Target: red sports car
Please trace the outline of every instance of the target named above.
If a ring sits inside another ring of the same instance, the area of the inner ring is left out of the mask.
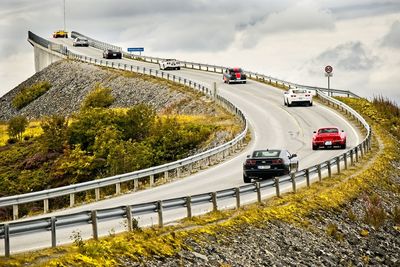
[[[316,132],[315,130],[313,135],[312,142],[312,150],[316,150],[320,147],[331,147],[338,146],[343,149],[346,148],[346,133],[342,130],[340,131],[338,127],[325,127],[323,128],[319,128]]]

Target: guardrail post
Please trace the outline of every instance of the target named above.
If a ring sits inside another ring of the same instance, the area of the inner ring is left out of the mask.
[[[328,171],[328,177],[331,178],[331,165],[330,161],[325,162],[327,163]]]
[[[55,248],[56,246],[56,217],[52,216],[54,217],[51,217],[51,236],[52,248]]]
[[[307,187],[310,187],[310,180],[309,169],[306,169],[305,171],[305,175],[306,179]]]
[[[181,174],[181,169],[182,168],[178,167],[176,169],[176,178],[180,178]]]
[[[138,179],[134,179],[134,191],[138,190],[139,184],[139,180]]]
[[[5,249],[5,257],[8,258],[10,257],[10,237],[9,228],[9,224],[5,223],[7,224],[4,224],[4,241],[5,247],[4,245]]]
[[[100,188],[96,187],[98,188],[95,188],[95,199],[96,201],[100,200]]]
[[[157,206],[158,216],[158,220],[159,222],[158,223],[159,227],[163,227],[163,210],[162,201],[160,200],[161,201],[157,201]]]
[[[149,180],[149,186],[152,187],[153,187],[154,183],[154,175],[150,175]]]
[[[212,95],[213,93],[213,98],[215,98],[217,94],[217,86],[215,81],[213,84],[213,90]]]
[[[346,152],[343,154],[344,158],[344,167],[346,171],[348,168],[347,156],[347,152]]]
[[[262,199],[261,198],[261,189],[260,182],[257,182],[255,183],[256,187],[257,199],[258,203],[261,203]]]
[[[296,185],[295,174],[293,173],[289,176],[291,176],[292,187],[293,193],[296,193],[297,189],[296,191]]]
[[[19,216],[18,212],[19,214],[18,208],[18,204],[15,204],[11,207],[13,207],[13,220],[17,220]]]
[[[164,180],[167,181],[168,181],[168,177],[169,177],[168,171],[165,171],[164,174]]]
[[[96,240],[98,240],[98,225],[97,214],[97,210],[92,210],[91,213],[91,221],[93,233],[93,238]]]
[[[122,184],[118,183],[116,184],[115,185],[115,190],[116,190],[115,194],[118,195],[121,193],[121,185]]]
[[[274,178],[275,184],[274,184],[276,188],[276,196],[279,197],[280,197],[280,190],[279,177],[276,177]]]
[[[319,182],[323,181],[322,180],[321,166],[319,163],[317,167],[318,175]]]
[[[48,213],[49,209],[49,199],[44,199],[43,201],[44,213]]]
[[[211,194],[213,207],[213,211],[217,211],[218,210],[217,201],[217,197],[216,192],[212,192]]]
[[[337,174],[340,174],[341,173],[340,166],[340,157],[338,157],[340,156],[336,157],[337,170]]]
[[[73,207],[75,204],[75,195],[76,194],[72,193],[70,195],[70,207]]]
[[[192,218],[192,211],[191,200],[191,196],[187,196],[186,199],[187,216],[187,218]]]
[[[241,188],[237,187],[235,189],[236,205],[236,208],[239,209],[240,207],[240,201],[241,203],[240,198],[240,189]]]
[[[361,158],[365,157],[364,156],[364,153],[362,144],[360,144],[360,148]]]
[[[133,224],[132,209],[130,205],[129,205],[127,206],[126,206],[127,222],[128,231],[132,231],[133,229]]]
[[[353,150],[350,150],[350,154],[351,166],[354,165],[353,152]]]
[[[355,147],[355,154],[356,162],[358,162],[359,161],[358,148],[359,147]]]

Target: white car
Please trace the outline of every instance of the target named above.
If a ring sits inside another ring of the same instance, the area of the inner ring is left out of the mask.
[[[180,70],[181,66],[181,63],[175,59],[166,59],[161,61],[160,60],[159,65],[161,70],[166,70],[171,69],[176,70]]]
[[[89,46],[89,42],[88,39],[82,37],[78,37],[74,39],[73,42],[73,46],[84,46],[88,47]]]
[[[289,89],[288,91],[284,92],[284,104],[288,106],[289,107],[295,104],[304,104],[309,106],[313,106],[313,101],[312,96],[313,98],[311,91],[299,88],[295,88],[297,89]]]

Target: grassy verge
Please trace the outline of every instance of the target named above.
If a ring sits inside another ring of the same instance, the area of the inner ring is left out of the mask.
[[[177,255],[182,249],[191,250],[191,246],[184,242],[189,238],[200,243],[206,243],[210,236],[217,239],[233,235],[246,225],[262,226],[265,222],[277,220],[297,225],[306,229],[309,225],[308,216],[321,210],[339,210],[347,203],[370,191],[372,187],[380,186],[390,190],[400,192],[399,184],[390,184],[390,178],[398,171],[393,162],[400,160],[398,141],[386,133],[387,129],[381,126],[380,121],[385,115],[373,112],[375,108],[363,100],[351,100],[351,105],[365,116],[369,113],[376,114],[368,119],[374,131],[373,150],[365,154],[361,161],[340,174],[312,185],[311,188],[299,190],[296,194],[287,194],[280,198],[274,198],[259,204],[250,205],[240,209],[214,213],[184,221],[179,226],[161,228],[137,229],[133,232],[108,237],[97,241],[82,242],[79,235],[74,237],[74,245],[56,249],[18,255],[8,260],[1,259],[0,264],[11,266],[112,266],[128,261],[141,261],[149,257],[167,257]],[[367,232],[363,231],[359,233],[362,237]],[[377,219],[385,220],[385,216]]]

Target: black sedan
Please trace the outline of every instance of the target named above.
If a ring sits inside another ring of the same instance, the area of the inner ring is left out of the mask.
[[[121,51],[118,51],[110,49],[105,49],[107,50],[104,50],[103,54],[103,58],[110,59],[114,58],[116,59],[120,59],[122,58],[122,54]]]
[[[248,155],[243,165],[243,181],[246,183],[250,183],[252,179],[262,179],[284,175],[298,170],[299,162],[296,154],[290,154],[287,150],[279,149],[267,149],[263,150],[257,150],[253,151],[252,155]]]

